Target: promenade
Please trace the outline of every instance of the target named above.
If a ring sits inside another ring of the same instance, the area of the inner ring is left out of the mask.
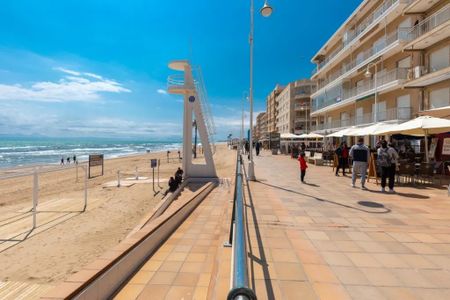
[[[285,156],[273,156],[265,152],[255,159],[257,181],[245,186],[246,215],[248,222],[249,280],[259,299],[450,299],[450,203],[445,190],[414,187],[397,187],[398,194],[382,194],[374,183],[368,183],[368,191],[350,187],[350,177],[335,177],[330,167],[309,166],[305,184],[299,183],[297,162]],[[222,246],[228,234],[232,194],[221,185],[212,192],[116,296],[116,299],[147,299],[152,296],[162,299],[225,299],[229,289],[231,262],[231,249]]]
[[[287,156],[272,156],[265,151],[260,157],[255,157],[257,182],[250,182],[251,197],[247,199],[247,214],[250,236],[250,279],[255,288],[259,299],[450,299],[450,201],[446,190],[416,186],[412,187],[397,187],[397,194],[387,194],[378,192],[380,188],[372,182],[367,185],[368,191],[352,188],[350,177],[335,177],[330,167],[309,166],[305,185],[298,180],[298,163]]]

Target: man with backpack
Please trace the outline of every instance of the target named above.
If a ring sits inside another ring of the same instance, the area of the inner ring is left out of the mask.
[[[352,187],[355,187],[356,177],[359,172],[361,179],[361,188],[364,190],[368,190],[365,186],[366,177],[367,169],[370,157],[370,151],[368,147],[364,143],[364,139],[360,137],[357,144],[352,146],[349,153],[350,157],[352,157],[353,161],[352,180]]]
[[[377,156],[377,163],[381,170],[381,192],[385,192],[387,178],[389,178],[389,192],[394,194],[394,189],[395,175],[398,157],[398,154],[394,148],[389,145],[384,139],[381,143],[381,147],[378,149]]]

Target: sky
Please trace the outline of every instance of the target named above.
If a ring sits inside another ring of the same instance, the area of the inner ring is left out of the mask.
[[[182,136],[182,96],[167,94],[167,77],[177,72],[166,67],[171,60],[186,59],[201,67],[217,131],[216,139],[225,139],[228,134],[239,135],[241,120],[242,102],[249,85],[249,1],[166,0],[162,1],[148,0],[2,0],[0,12],[0,135],[17,135],[67,137],[126,137],[148,139],[178,138]],[[272,16],[265,18],[258,13],[264,2],[255,0],[254,69],[254,114],[265,110],[265,98],[277,83],[284,84],[298,79],[309,78],[314,67],[309,60],[359,4],[362,0],[324,0],[320,1],[280,0],[268,0],[274,10]],[[246,123],[248,119],[249,103],[245,102]]]

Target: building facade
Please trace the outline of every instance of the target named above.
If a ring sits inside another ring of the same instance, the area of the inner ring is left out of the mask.
[[[283,89],[284,87],[281,86],[277,84],[267,97],[266,101],[267,125],[267,130],[269,133],[272,132],[277,132],[276,121],[277,114],[278,104],[276,100],[278,96]]]
[[[256,123],[254,127],[254,132],[253,137],[255,140],[260,141],[266,139],[268,135],[267,132],[267,114],[266,112],[262,112],[257,115],[256,119]]]
[[[420,114],[425,114],[430,110],[450,108],[450,2],[443,0],[364,0],[352,14],[314,56],[312,60],[317,66],[311,79],[317,84],[317,90],[311,95],[312,101],[311,106],[312,130],[327,133],[354,125],[363,126],[378,122],[387,122],[398,123],[409,120]]]
[[[304,80],[299,80],[289,83],[279,94],[276,98],[277,106],[276,128],[278,133],[285,133],[302,134],[310,131],[310,96],[315,90],[315,85],[310,79],[302,79]]]

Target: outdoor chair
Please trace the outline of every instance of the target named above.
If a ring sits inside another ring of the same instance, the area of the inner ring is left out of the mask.
[[[407,183],[409,182],[414,183],[415,174],[416,172],[415,165],[412,163],[403,162],[399,162],[399,169],[397,173],[397,181],[400,182],[400,178],[404,177],[404,182]]]
[[[434,176],[435,172],[434,165],[433,163],[421,163],[419,169],[418,174],[418,178],[424,182],[428,179],[429,182],[433,183]]]

